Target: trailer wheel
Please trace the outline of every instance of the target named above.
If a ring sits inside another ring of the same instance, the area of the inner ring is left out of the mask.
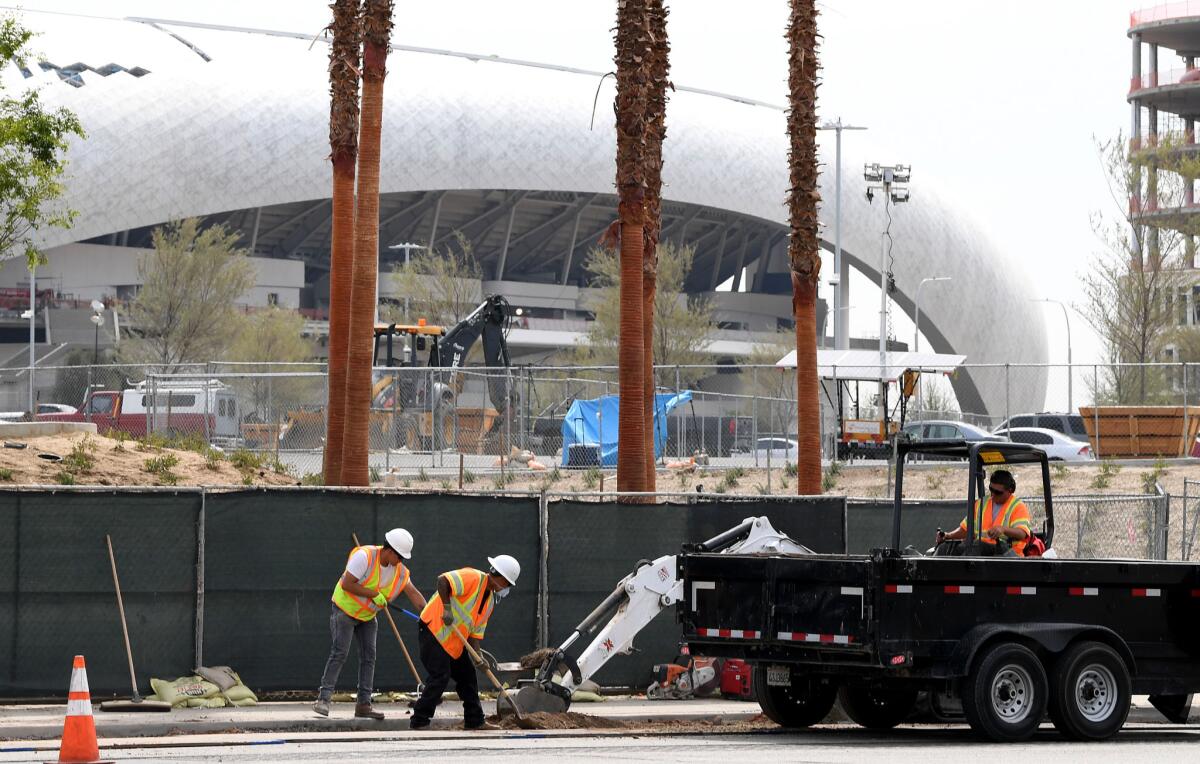
[[[1050,715],[1056,729],[1067,738],[1078,740],[1103,740],[1115,735],[1122,727],[1130,710],[1131,692],[1131,680],[1123,659],[1109,646],[1098,642],[1086,641],[1072,645],[1060,658],[1053,669]]]
[[[1044,668],[1034,653],[1022,645],[1010,642],[1001,642],[987,649],[966,679],[961,693],[964,713],[972,729],[978,734],[996,742],[1015,742],[1028,739],[1036,731],[1047,708],[1049,683]]]
[[[878,730],[889,729],[903,722],[913,710],[917,699],[917,690],[894,684],[872,685],[842,686],[838,692],[838,700],[843,710],[854,722],[865,728]]]
[[[826,717],[832,708],[836,697],[836,686],[824,683],[814,677],[793,672],[790,687],[770,686],[767,681],[767,664],[755,665],[752,683],[756,698],[765,715],[780,726],[794,728],[804,728],[820,722]]]

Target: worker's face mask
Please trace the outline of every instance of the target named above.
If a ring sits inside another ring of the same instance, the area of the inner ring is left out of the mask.
[[[499,590],[494,593],[495,599],[498,601],[504,599],[508,594],[510,590],[509,588],[505,588]]]

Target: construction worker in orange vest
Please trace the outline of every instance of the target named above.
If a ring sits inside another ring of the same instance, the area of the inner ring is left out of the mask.
[[[373,709],[371,700],[376,656],[377,614],[402,591],[416,609],[425,608],[426,600],[410,581],[410,572],[401,559],[410,559],[413,546],[413,537],[406,529],[396,528],[385,533],[385,544],[378,546],[359,546],[351,550],[345,569],[333,592],[330,622],[332,644],[313,711],[319,715],[328,716],[330,703],[338,677],[346,659],[352,636],[357,644],[359,659],[359,673],[355,717],[382,720],[385,714]]]
[[[997,470],[992,473],[989,483],[990,495],[980,513],[980,501],[976,501],[975,507],[976,517],[975,532],[980,541],[994,549],[1002,536],[1008,540],[1013,556],[1024,556],[1024,550],[1032,535],[1032,523],[1027,504],[1015,497],[1016,483],[1014,476],[1008,470]],[[938,532],[937,543],[947,540],[965,539],[967,534],[967,523],[965,517],[957,529],[948,533]]]
[[[470,730],[499,729],[486,722],[479,698],[476,669],[464,648],[463,640],[468,640],[477,653],[496,600],[503,598],[520,574],[519,562],[508,554],[487,558],[491,567],[486,573],[473,568],[463,568],[442,574],[437,580],[437,593],[424,608],[418,625],[420,658],[427,673],[422,694],[414,706],[410,725],[412,729],[428,729],[436,707],[452,678],[455,683],[457,693],[464,705],[464,728]]]

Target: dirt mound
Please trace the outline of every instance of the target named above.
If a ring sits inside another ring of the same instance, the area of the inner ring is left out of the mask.
[[[146,486],[167,485],[189,486],[272,485],[297,485],[298,478],[277,472],[272,465],[273,459],[246,452],[237,453],[237,466],[230,459],[236,455],[214,450],[206,452],[165,447],[148,441],[121,440],[93,434],[74,433],[57,435],[10,439],[6,445],[24,444],[24,448],[0,447],[0,485],[56,485]]]
[[[507,715],[501,718],[492,717],[488,720],[497,724],[504,729],[537,729],[554,730],[577,729],[624,729],[632,726],[628,722],[616,719],[599,717],[575,712],[556,713],[542,712],[524,714],[524,724],[518,722],[515,716]]]

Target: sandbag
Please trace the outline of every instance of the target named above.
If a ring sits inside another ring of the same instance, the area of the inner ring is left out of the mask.
[[[151,686],[154,690],[157,699],[177,707],[183,707],[189,698],[210,698],[219,694],[219,689],[215,684],[208,682],[197,676],[187,676],[171,681],[167,681],[155,678],[150,679]]]

